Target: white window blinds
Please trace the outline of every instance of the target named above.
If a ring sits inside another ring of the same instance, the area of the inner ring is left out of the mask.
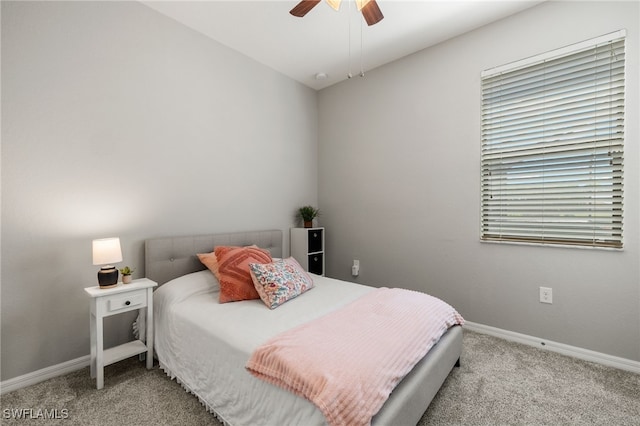
[[[623,202],[623,166],[625,62],[624,31],[602,37],[527,60],[526,64],[518,63],[482,73],[481,238],[487,241],[503,241],[622,248]]]

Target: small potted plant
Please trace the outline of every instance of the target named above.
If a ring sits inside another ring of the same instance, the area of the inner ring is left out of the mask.
[[[135,271],[128,266],[126,266],[118,270],[122,275],[122,281],[125,285],[131,283],[132,279],[132,274]]]
[[[299,208],[297,216],[302,219],[305,228],[310,228],[314,225],[312,224],[313,219],[320,215],[320,211],[312,206],[309,205]]]

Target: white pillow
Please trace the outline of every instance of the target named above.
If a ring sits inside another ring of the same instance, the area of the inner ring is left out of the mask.
[[[187,274],[174,279],[160,286],[154,293],[154,301],[161,299],[166,302],[176,303],[181,301],[193,294],[199,292],[218,292],[220,287],[217,279],[214,274],[207,269]]]

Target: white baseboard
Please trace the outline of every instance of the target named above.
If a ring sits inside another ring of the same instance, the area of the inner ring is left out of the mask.
[[[87,367],[90,363],[90,356],[88,355],[48,367],[20,376],[0,382],[0,394],[4,394],[18,389],[33,385],[37,383]]]
[[[467,321],[463,328],[473,331],[516,342],[580,359],[640,374],[640,362],[610,355],[543,339],[510,331]]]

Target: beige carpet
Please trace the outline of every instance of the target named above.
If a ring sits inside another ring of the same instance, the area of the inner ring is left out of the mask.
[[[614,369],[465,330],[461,368],[455,368],[422,418],[419,425],[640,425],[640,375]],[[105,388],[98,392],[89,376],[88,368],[4,395],[1,400],[1,424],[38,425],[221,425],[218,421],[202,407],[195,397],[185,392],[180,385],[166,377],[157,367],[148,372],[136,357],[105,368]],[[25,412],[33,417],[44,416],[45,411],[64,418],[56,420],[10,418],[12,413]]]

